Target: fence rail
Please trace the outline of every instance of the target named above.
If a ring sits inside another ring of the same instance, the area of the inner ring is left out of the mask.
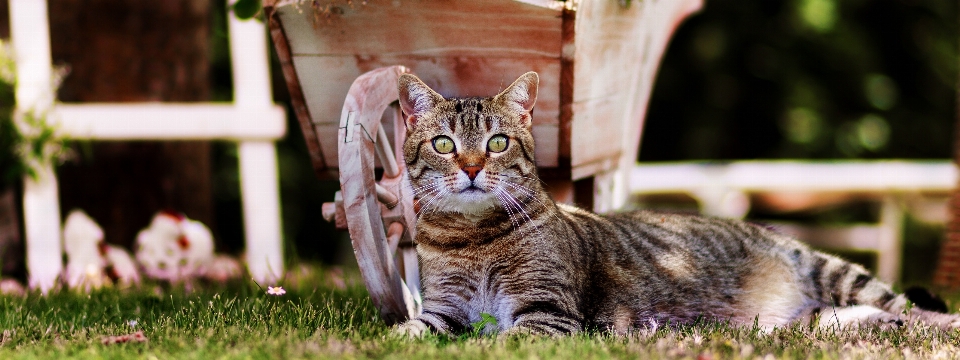
[[[632,169],[629,184],[629,191],[634,194],[655,194],[678,193],[688,194],[698,201],[703,213],[715,216],[741,218],[751,209],[751,193],[870,193],[882,200],[882,210],[878,225],[859,224],[843,227],[806,227],[793,224],[781,224],[779,230],[819,247],[870,250],[878,253],[877,276],[892,283],[898,279],[902,250],[902,233],[903,201],[899,198],[906,194],[929,193],[947,194],[957,187],[958,172],[956,164],[946,160],[922,161],[878,160],[874,161],[841,161],[819,162],[784,161],[747,161],[724,163],[653,163],[639,164]]]

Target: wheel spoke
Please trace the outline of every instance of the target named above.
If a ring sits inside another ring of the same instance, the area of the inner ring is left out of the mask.
[[[377,140],[375,145],[378,157],[380,160],[384,170],[384,176],[389,177],[396,177],[399,173],[399,168],[394,153],[382,124],[378,128]]]
[[[411,246],[401,249],[402,257],[405,282],[416,302],[416,311],[419,315],[421,309],[420,305],[422,301],[420,290],[420,277],[416,247]]]
[[[389,248],[391,254],[396,252],[401,238],[403,233],[404,226],[399,222],[393,222],[388,226],[387,233],[387,241]]]
[[[384,187],[379,184],[375,185],[376,190],[376,194],[378,201],[388,207],[386,208],[393,209],[398,204],[399,200],[398,196]]]
[[[406,136],[406,125],[401,108],[396,105],[393,109],[394,139],[392,143],[395,144],[394,153],[396,159],[403,159],[403,146]]]

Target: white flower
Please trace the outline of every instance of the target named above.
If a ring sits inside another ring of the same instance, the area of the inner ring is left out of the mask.
[[[287,292],[280,286],[274,287],[270,287],[268,286],[267,294],[278,296],[283,295]]]

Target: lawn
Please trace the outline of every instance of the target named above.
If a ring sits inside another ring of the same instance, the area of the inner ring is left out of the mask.
[[[748,358],[960,358],[960,332],[948,333],[922,328],[892,330],[862,329],[848,332],[814,331],[798,326],[764,334],[749,328],[737,328],[718,323],[707,323],[675,329],[640,332],[626,336],[597,333],[560,338],[517,337],[501,338],[471,334],[456,337],[430,336],[420,340],[404,340],[390,336],[389,328],[381,322],[355,275],[347,274],[344,286],[328,272],[311,266],[296,279],[288,278],[283,284],[288,292],[278,296],[266,294],[267,284],[248,282],[199,286],[192,292],[155,286],[132,290],[104,289],[91,294],[64,292],[47,296],[0,297],[0,359],[131,358],[154,359],[384,358],[443,359],[447,358],[528,359],[572,358],[579,359],[632,358]],[[113,336],[131,334],[141,330],[145,341],[103,344]]]

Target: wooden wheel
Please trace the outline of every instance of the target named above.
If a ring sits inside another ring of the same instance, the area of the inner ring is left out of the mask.
[[[399,108],[395,103],[398,98],[398,76],[410,71],[401,65],[373,70],[357,78],[350,88],[343,107],[338,135],[339,174],[341,189],[337,196],[336,204],[324,204],[324,217],[330,220],[335,218],[339,226],[345,220],[363,279],[375,305],[386,322],[392,325],[414,317],[420,313],[419,266],[414,242],[416,218],[413,205],[411,189],[402,159],[402,146],[405,135],[405,125]],[[393,121],[395,134],[392,144],[380,120]],[[381,179],[377,182],[375,172],[376,158],[384,170]]]

